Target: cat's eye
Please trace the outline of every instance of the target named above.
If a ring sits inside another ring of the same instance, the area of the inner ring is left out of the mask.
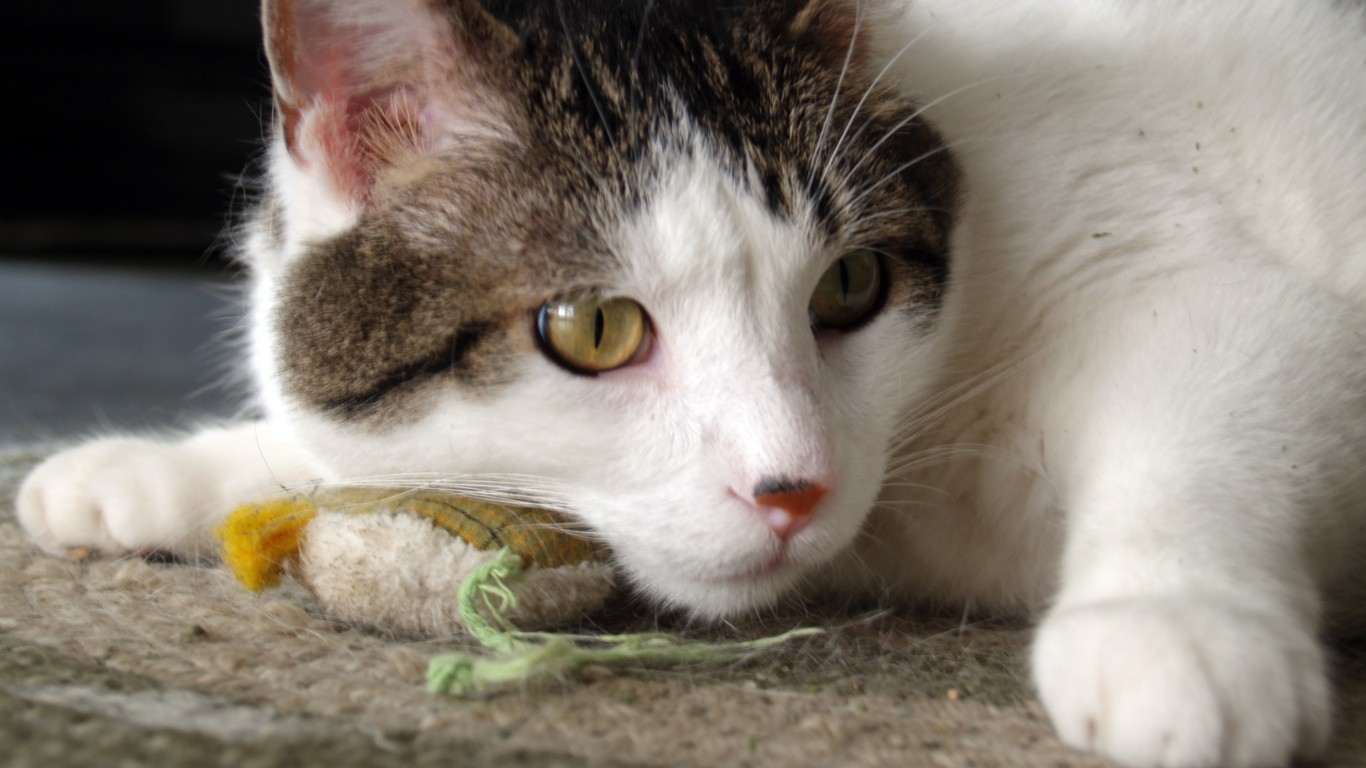
[[[647,315],[637,302],[626,298],[601,298],[589,295],[549,301],[542,305],[537,315],[537,327],[543,351],[555,362],[576,373],[591,375],[623,367],[637,358],[648,339],[649,323]]]
[[[888,280],[885,267],[880,257],[871,251],[857,251],[839,259],[824,272],[812,294],[809,306],[809,314],[813,327],[818,330],[853,330],[871,318],[881,307],[885,299]]]

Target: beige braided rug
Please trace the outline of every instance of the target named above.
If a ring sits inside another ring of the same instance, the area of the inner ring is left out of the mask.
[[[42,555],[24,541],[12,518],[12,492],[38,451],[0,450],[0,764],[28,766],[432,766],[722,765],[745,766],[1088,766],[1102,763],[1066,750],[1054,739],[1040,709],[1031,699],[1023,668],[1026,631],[1005,623],[971,624],[877,613],[834,613],[775,619],[738,633],[765,634],[802,623],[821,623],[833,632],[722,667],[624,673],[599,670],[581,679],[545,682],[470,700],[433,697],[421,685],[427,660],[461,640],[412,642],[329,623],[297,588],[252,596],[215,568],[126,560],[77,563]],[[1338,662],[1341,711],[1331,765],[1366,764],[1366,651],[1348,645]],[[603,619],[618,630],[648,625],[623,603]],[[694,632],[700,639],[737,636],[712,630]]]

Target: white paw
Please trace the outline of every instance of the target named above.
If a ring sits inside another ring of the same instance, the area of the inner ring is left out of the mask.
[[[189,553],[204,543],[203,506],[206,482],[195,461],[176,446],[144,440],[107,437],[55,455],[34,469],[21,486],[17,499],[17,517],[33,539],[46,550],[59,553],[73,548],[88,548],[110,555],[158,549]]]
[[[1309,755],[1325,747],[1330,729],[1331,705],[1322,652],[1311,631],[1289,617],[1247,610],[1221,602],[1189,599],[1132,599],[1057,609],[1040,627],[1033,650],[1033,672],[1040,696],[1061,738],[1072,747],[1098,752],[1129,766],[1223,766],[1227,767],[1286,766],[1296,755]]]

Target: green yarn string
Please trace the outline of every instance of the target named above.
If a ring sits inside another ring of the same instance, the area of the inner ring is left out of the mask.
[[[430,692],[465,696],[540,676],[568,674],[589,665],[617,667],[715,662],[736,659],[795,638],[822,633],[818,628],[797,629],[776,636],[750,641],[713,643],[689,642],[667,633],[646,633],[615,635],[574,635],[517,631],[502,614],[516,605],[516,597],[507,584],[522,573],[520,558],[506,547],[490,562],[476,569],[462,584],[458,596],[459,611],[470,634],[495,656],[455,653],[436,657],[428,664],[427,685]]]

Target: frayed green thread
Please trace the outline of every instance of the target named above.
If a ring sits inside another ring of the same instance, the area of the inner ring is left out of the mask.
[[[522,573],[520,558],[506,547],[490,562],[476,569],[463,583],[457,597],[461,615],[469,633],[496,657],[459,653],[438,656],[430,662],[426,680],[430,692],[457,695],[479,693],[504,684],[524,681],[535,677],[566,674],[590,665],[617,666],[702,663],[731,660],[795,638],[823,633],[819,628],[804,628],[753,641],[716,643],[689,642],[665,633],[588,636],[517,631],[504,617],[503,612],[516,606],[516,596],[506,583]]]

